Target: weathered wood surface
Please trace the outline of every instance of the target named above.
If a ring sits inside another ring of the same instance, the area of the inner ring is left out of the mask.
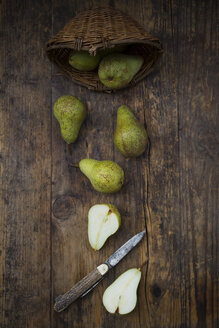
[[[134,88],[109,95],[90,92],[86,89],[75,85],[59,74],[59,70],[49,63],[44,52],[45,44],[52,34],[58,32],[69,19],[81,10],[97,5],[98,1],[72,1],[68,0],[28,1],[19,2],[2,0],[0,4],[0,51],[1,147],[1,177],[0,266],[0,327],[5,328],[21,327],[48,328],[98,328],[125,327],[129,328],[214,327],[218,326],[217,297],[217,257],[218,225],[217,221],[218,199],[218,120],[216,108],[216,58],[218,53],[216,33],[216,1],[151,1],[147,0],[127,1],[103,1],[128,13],[163,41],[165,52],[155,72]],[[96,289],[83,299],[76,302],[62,313],[55,313],[53,309],[54,299],[65,292],[103,261],[127,239],[146,227],[148,237],[102,281]],[[116,111],[120,104],[128,104],[147,126],[151,145],[147,153],[137,159],[125,160],[114,148],[112,138],[116,120]],[[149,260],[142,270],[143,275],[139,286],[137,308],[127,316],[111,315],[105,311],[101,300],[105,288],[121,273],[130,267],[141,266],[148,256]],[[115,160],[124,168],[126,179],[125,187],[116,195],[103,195],[94,191],[86,178],[77,169],[68,165],[86,157]],[[73,155],[69,156],[65,145],[61,138],[57,122],[52,115],[52,103],[63,94],[74,94],[87,105],[89,115],[73,148]],[[95,253],[87,242],[87,213],[92,204],[110,201],[120,209],[123,224],[117,234],[108,241],[101,251]]]
[[[52,30],[52,19],[48,14],[51,10],[51,4],[40,1],[36,3],[25,1],[16,2],[12,1],[0,1],[0,26],[1,67],[0,72],[1,90],[0,94],[1,108],[1,189],[1,208],[0,212],[1,220],[0,240],[1,245],[0,294],[0,326],[4,328],[19,327],[49,327],[50,323],[50,298],[51,288],[50,271],[50,249],[51,223],[50,219],[51,185],[51,92],[51,66],[46,62],[42,47]]]

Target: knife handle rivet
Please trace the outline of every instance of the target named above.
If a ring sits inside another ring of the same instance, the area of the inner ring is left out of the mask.
[[[109,269],[107,264],[102,264],[98,266],[97,269],[101,275],[104,275]]]

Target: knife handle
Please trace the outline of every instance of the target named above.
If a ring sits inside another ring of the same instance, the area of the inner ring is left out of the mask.
[[[54,306],[54,310],[58,312],[60,312],[67,308],[70,304],[76,300],[84,293],[102,278],[102,276],[108,272],[109,268],[107,264],[102,264],[99,266],[81,280],[77,283],[67,292],[63,295],[61,295],[57,298]]]

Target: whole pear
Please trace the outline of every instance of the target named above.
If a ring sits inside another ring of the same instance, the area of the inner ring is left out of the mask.
[[[81,171],[85,174],[90,181],[92,185],[95,190],[104,193],[112,193],[116,192],[120,190],[124,182],[124,172],[122,168],[116,163],[108,160],[100,161],[92,159],[82,159],[79,163],[79,167]]]
[[[118,150],[126,157],[137,157],[141,155],[145,151],[148,141],[148,136],[146,130],[143,125],[139,122],[128,106],[122,106],[118,108],[117,115],[117,125],[116,130],[114,136],[114,143]]]
[[[124,87],[128,85],[135,75],[140,69],[143,63],[143,57],[136,55],[128,55],[119,53],[115,53],[107,56],[102,59],[99,66],[98,73],[100,79],[103,84],[107,87],[111,89],[119,89]]]
[[[69,64],[74,68],[81,71],[91,71],[95,69],[99,64],[100,61],[103,56],[104,55],[100,52],[97,52],[96,55],[92,55],[87,51],[78,51],[74,50],[70,53],[69,58]]]
[[[59,98],[55,103],[53,109],[54,115],[60,124],[61,134],[64,140],[67,144],[69,144],[73,143],[77,139],[80,128],[86,116],[86,110],[84,105],[80,100],[73,96],[69,95],[64,95]]]

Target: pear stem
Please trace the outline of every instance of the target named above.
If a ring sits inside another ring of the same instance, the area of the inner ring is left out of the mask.
[[[79,165],[78,164],[70,163],[72,164],[68,164],[71,166],[77,168],[79,168]]]
[[[68,144],[67,147],[69,155],[72,155],[71,144]]]

